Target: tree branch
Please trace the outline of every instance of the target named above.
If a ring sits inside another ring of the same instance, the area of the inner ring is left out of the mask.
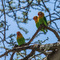
[[[42,26],[42,24],[35,33],[28,43],[28,45],[31,43],[39,31],[41,30]]]
[[[8,55],[8,53],[13,52],[20,52],[21,50],[30,49],[35,49],[33,50],[38,51],[44,53],[44,51],[57,49],[60,47],[60,42],[57,43],[49,44],[42,45],[36,44],[29,46],[20,47],[16,47],[12,49],[8,50],[8,51],[1,55],[0,56],[1,57],[6,56],[4,55]]]
[[[58,40],[59,41],[60,41],[60,37],[56,31],[49,27],[45,26],[45,28],[46,28],[53,32],[57,38]]]
[[[11,56],[10,60],[13,60],[13,57],[15,53],[14,51]]]
[[[35,49],[32,49],[31,53],[28,55],[23,59],[21,60],[28,60],[29,56],[30,58],[34,53],[35,55]]]

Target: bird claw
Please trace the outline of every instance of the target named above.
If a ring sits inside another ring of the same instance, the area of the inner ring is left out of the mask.
[[[19,46],[15,44],[14,48],[15,47],[17,47]]]

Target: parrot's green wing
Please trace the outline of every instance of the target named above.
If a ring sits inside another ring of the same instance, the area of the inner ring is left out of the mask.
[[[45,17],[41,18],[39,18],[39,23],[40,25],[43,24],[46,26],[47,26],[47,21]],[[43,31],[45,35],[47,31],[47,29],[44,29],[42,26],[41,31]]]
[[[46,27],[48,24],[45,16],[44,18],[45,23]],[[46,31],[47,33],[47,29],[45,29]]]
[[[47,26],[48,25],[47,22],[46,17],[43,18],[45,22],[43,23],[47,23],[45,25]]]
[[[21,38],[17,39],[17,41],[19,46],[24,44],[25,43],[25,39],[24,38]]]
[[[40,26],[39,21],[37,24],[36,22],[36,27],[39,28]],[[44,31],[42,32],[46,33],[44,29],[43,28],[39,31]]]
[[[37,29],[38,28],[39,28],[40,25],[38,21],[36,24]]]

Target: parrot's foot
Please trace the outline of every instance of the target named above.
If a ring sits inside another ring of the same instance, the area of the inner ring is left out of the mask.
[[[17,47],[19,46],[15,44],[14,48],[15,47]]]
[[[44,30],[44,34],[45,34],[49,31],[46,30],[45,32]]]
[[[46,32],[43,33],[46,34]]]

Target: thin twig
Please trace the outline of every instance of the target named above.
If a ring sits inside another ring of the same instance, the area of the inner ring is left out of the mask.
[[[6,38],[6,19],[5,8],[5,2],[6,1],[2,0],[2,4],[4,13],[4,25],[5,23],[4,32],[4,41]]]
[[[15,53],[14,51],[11,56],[10,60],[13,60],[13,57]]]
[[[32,56],[34,53],[35,55],[35,51],[36,50],[32,49],[31,53],[28,55],[23,59],[20,60],[28,60],[28,58]]]

